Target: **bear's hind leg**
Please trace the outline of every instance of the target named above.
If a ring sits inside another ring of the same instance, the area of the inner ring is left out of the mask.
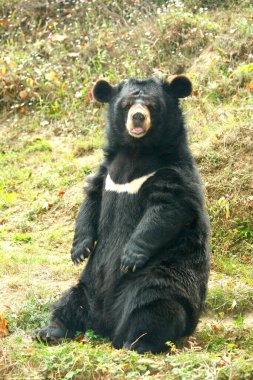
[[[80,283],[76,286],[71,288],[63,294],[63,296],[53,305],[50,325],[36,332],[36,339],[44,341],[50,343],[56,342],[61,340],[65,338],[74,338],[77,331],[85,331],[87,328],[88,317],[89,315],[87,298],[84,286]]]
[[[161,300],[157,300],[146,306],[141,308],[135,309],[124,326],[126,327],[123,347],[129,349],[134,350],[141,354],[145,352],[159,353],[168,350],[167,342],[174,342],[186,335],[186,332],[189,328],[187,320],[188,320],[187,314],[185,308],[180,304],[175,301]],[[121,331],[123,334],[123,329]]]

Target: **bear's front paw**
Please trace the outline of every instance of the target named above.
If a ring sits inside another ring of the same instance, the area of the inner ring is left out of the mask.
[[[79,264],[83,262],[85,258],[87,258],[90,254],[94,248],[94,240],[91,238],[85,238],[81,243],[77,244],[73,244],[71,251],[71,258],[74,263],[75,264]]]
[[[128,273],[126,272],[131,271],[135,272],[135,270],[144,266],[148,259],[147,255],[139,251],[139,253],[137,248],[135,249],[130,247],[126,247],[123,254],[121,261],[121,266],[120,268],[121,272]]]

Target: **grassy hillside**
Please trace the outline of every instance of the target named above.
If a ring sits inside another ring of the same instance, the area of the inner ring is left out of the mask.
[[[122,0],[62,1],[0,0],[0,281],[0,379],[7,379],[243,379],[253,379],[253,291],[252,168],[253,61],[253,9],[249,1],[167,1]],[[33,341],[30,335],[47,321],[49,306],[60,293],[76,282],[81,269],[72,265],[69,254],[73,236],[74,220],[82,198],[82,189],[85,176],[92,172],[102,157],[103,135],[103,108],[91,100],[91,90],[97,78],[104,77],[114,83],[130,76],[143,77],[157,75],[164,77],[183,72],[191,78],[194,88],[193,95],[182,102],[189,128],[189,139],[203,179],[212,229],[212,266],[205,312],[194,336],[172,348],[171,354],[155,355],[139,355],[134,352],[113,349],[110,343],[90,331],[76,341],[50,347]]]

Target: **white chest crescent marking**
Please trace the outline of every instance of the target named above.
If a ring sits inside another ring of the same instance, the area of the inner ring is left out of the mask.
[[[113,191],[118,193],[122,193],[125,192],[131,194],[136,194],[147,179],[154,175],[157,172],[154,172],[149,174],[135,179],[128,183],[122,184],[120,184],[114,183],[109,174],[107,175],[105,185],[105,190],[108,191]]]

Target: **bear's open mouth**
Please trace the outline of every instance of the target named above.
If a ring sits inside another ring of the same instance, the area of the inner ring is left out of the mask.
[[[131,134],[138,135],[142,135],[146,133],[145,129],[141,127],[135,127],[130,130]]]

